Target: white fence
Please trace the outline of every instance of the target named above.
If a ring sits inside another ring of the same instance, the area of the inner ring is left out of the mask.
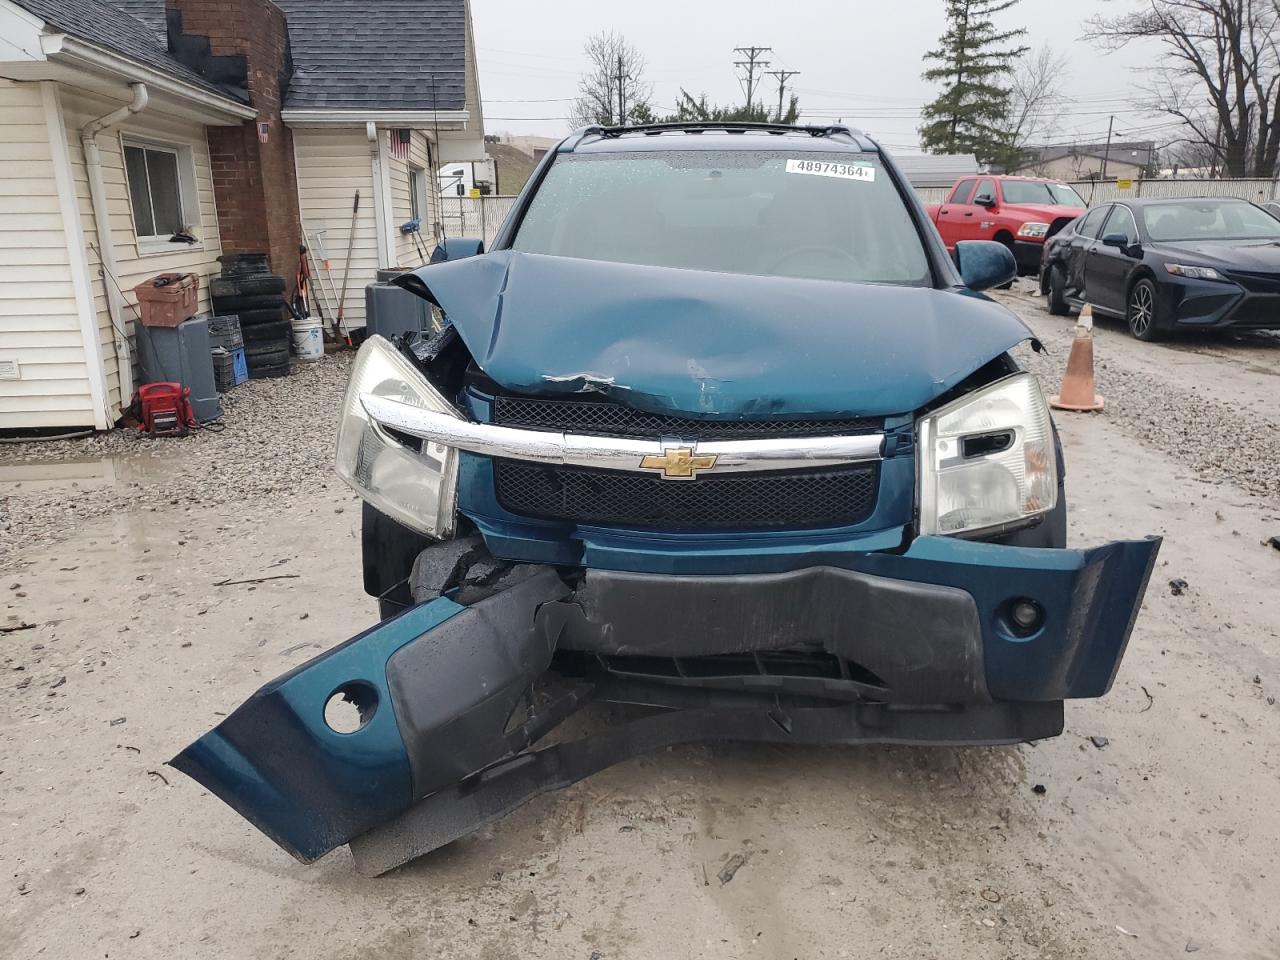
[[[441,201],[442,225],[446,237],[483,238],[487,249],[494,242],[499,228],[514,204],[516,196],[482,196],[477,198],[463,197],[443,197]]]
[[[1137,179],[1129,181],[1076,181],[1071,184],[1090,205],[1120,199],[1133,199],[1142,197],[1169,198],[1208,197],[1232,197],[1258,202],[1280,197],[1280,181],[1268,179],[1207,180],[1203,179],[1160,179],[1142,180]],[[951,188],[916,188],[917,195],[925,203],[939,203],[945,200]],[[1121,183],[1129,185],[1122,189]]]

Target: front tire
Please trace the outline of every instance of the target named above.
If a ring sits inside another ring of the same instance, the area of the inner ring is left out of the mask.
[[[1069,316],[1070,309],[1066,299],[1065,291],[1066,279],[1061,265],[1055,264],[1049,268],[1048,287],[1048,309],[1050,314],[1056,316]]]
[[[1140,341],[1152,342],[1163,338],[1164,334],[1158,324],[1158,304],[1155,284],[1149,278],[1141,278],[1131,287],[1127,302],[1126,318],[1131,335]]]

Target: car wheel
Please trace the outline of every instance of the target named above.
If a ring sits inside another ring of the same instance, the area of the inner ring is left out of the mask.
[[[1066,299],[1065,290],[1066,278],[1061,265],[1055,264],[1049,268],[1048,283],[1048,309],[1050,314],[1056,316],[1069,316],[1070,309]]]
[[[1163,333],[1157,323],[1157,301],[1155,284],[1149,279],[1144,278],[1137,281],[1130,290],[1127,308],[1127,321],[1131,334],[1140,341],[1149,342],[1161,339]]]

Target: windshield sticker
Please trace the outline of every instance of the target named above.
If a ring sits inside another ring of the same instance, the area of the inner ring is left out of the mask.
[[[875,182],[875,166],[862,163],[844,163],[797,159],[787,159],[785,173],[794,174],[805,174],[868,182]]]

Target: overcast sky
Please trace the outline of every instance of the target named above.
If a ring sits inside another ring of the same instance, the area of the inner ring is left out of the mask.
[[[625,5],[594,0],[558,0],[536,4],[525,0],[471,0],[486,131],[562,135],[569,129],[566,117],[584,64],[581,45],[592,32],[614,29],[644,53],[658,111],[671,110],[680,86],[723,103],[743,99],[732,65],[734,46],[772,46],[772,68],[802,71],[793,81],[806,122],[843,120],[873,134],[896,153],[918,152],[918,110],[937,90],[921,79],[924,52],[935,45],[944,28],[943,0],[828,0],[801,2],[770,0],[649,0]],[[1116,139],[1168,139],[1169,121],[1131,109],[1131,93],[1142,77],[1134,71],[1159,53],[1153,46],[1105,54],[1081,39],[1085,20],[1098,11],[1115,12],[1131,8],[1138,0],[1025,0],[1002,16],[1001,25],[1027,27],[1029,45],[1049,44],[1070,56],[1058,142],[1105,140],[1109,114],[1116,114]],[[765,92],[776,102],[774,79],[766,78]]]

